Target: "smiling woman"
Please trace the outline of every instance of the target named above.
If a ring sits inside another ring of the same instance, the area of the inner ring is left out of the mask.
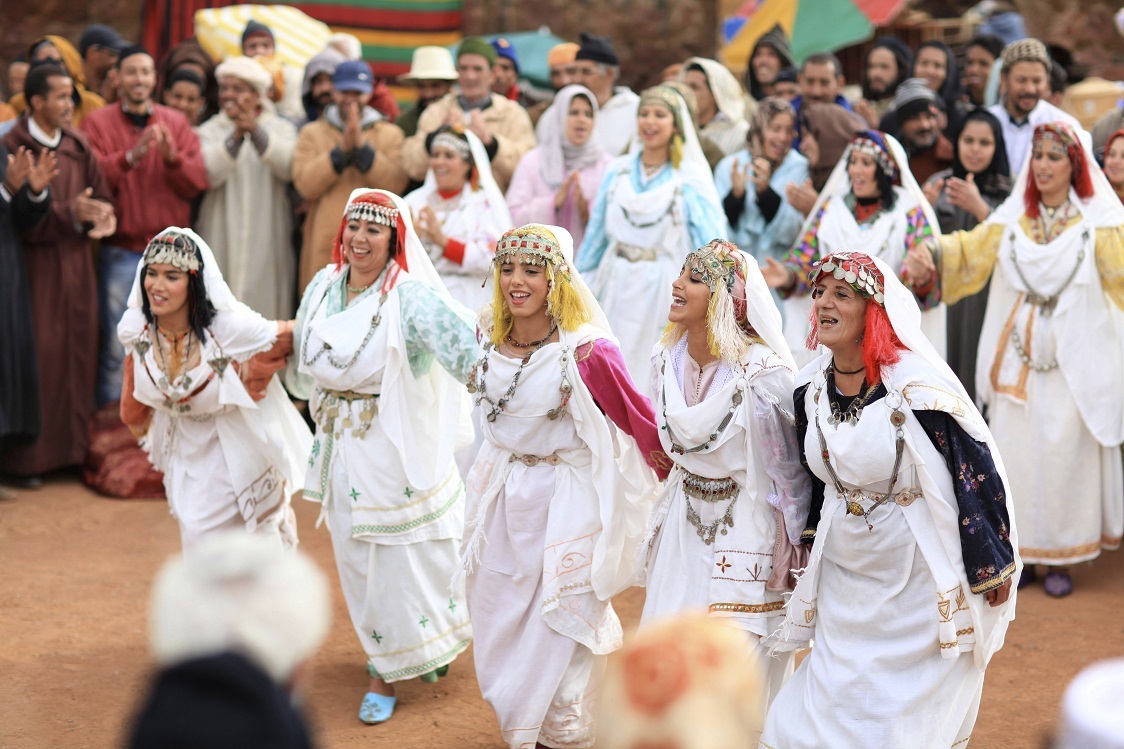
[[[495,264],[493,300],[478,324],[487,341],[468,384],[479,413],[484,441],[470,474],[463,560],[469,607],[476,631],[474,658],[482,694],[497,714],[504,740],[511,749],[537,745],[587,747],[594,745],[596,704],[605,655],[621,646],[622,630],[610,598],[635,582],[637,554],[654,491],[654,467],[663,478],[667,459],[660,447],[650,402],[636,391],[602,311],[573,265],[572,239],[561,226],[529,225],[506,232],[499,242]]]
[[[1124,324],[1124,207],[1071,126],[1061,121],[1035,126],[1030,157],[1023,167],[1011,196],[972,231],[948,234],[928,249],[918,247],[907,260],[916,278],[938,277],[946,298],[953,303],[991,283],[980,339],[976,377],[977,399],[988,408],[989,422],[1011,470],[1024,561],[1050,566],[1044,586],[1051,596],[1067,596],[1073,588],[1067,565],[1096,558],[1103,549],[1117,549],[1124,531],[1124,475],[1118,446],[1124,441],[1124,346],[1119,332]],[[1036,576],[1030,567],[1019,584],[1029,584]]]
[[[811,546],[810,559],[788,602],[785,621],[769,642],[785,653],[815,640],[815,648],[781,689],[768,714],[761,744],[796,749],[875,745],[944,749],[967,742],[975,722],[987,663],[1000,646],[1015,609],[1012,584],[1018,568],[1010,486],[991,433],[956,378],[921,331],[919,310],[913,295],[884,261],[856,252],[838,252],[824,257],[812,270],[813,310],[809,349],[821,344],[827,349],[797,375],[794,402],[800,458],[811,477],[811,502],[803,537]]]
[[[170,227],[153,239],[145,249],[118,333],[127,353],[122,400],[122,419],[140,440],[154,466],[163,472],[165,488],[172,514],[176,517],[185,551],[222,529],[239,528],[296,546],[296,525],[289,499],[303,487],[303,466],[312,436],[273,375],[292,348],[291,323],[267,321],[237,301],[223,280],[211,250],[193,231]]]

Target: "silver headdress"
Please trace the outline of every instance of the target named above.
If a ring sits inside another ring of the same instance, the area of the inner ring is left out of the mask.
[[[195,273],[201,268],[201,261],[199,251],[194,242],[190,237],[178,233],[165,231],[152,239],[147,245],[142,258],[142,265],[165,264],[170,265],[184,272]]]
[[[497,266],[507,262],[519,262],[542,266],[550,264],[556,272],[568,276],[569,268],[556,237],[542,225],[530,224],[507,231],[499,240],[494,260]]]
[[[349,206],[347,214],[348,220],[365,220],[393,228],[397,226],[399,211],[392,206],[363,201],[356,201]]]
[[[455,152],[463,159],[467,161],[472,161],[471,149],[467,140],[458,137],[448,132],[442,132],[433,137],[430,148],[431,153],[439,146],[443,146]]]

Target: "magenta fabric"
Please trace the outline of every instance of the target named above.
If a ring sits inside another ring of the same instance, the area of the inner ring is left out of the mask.
[[[576,358],[579,374],[601,410],[614,424],[636,441],[648,465],[654,469],[661,481],[666,479],[672,464],[661,445],[653,407],[649,398],[638,391],[630,375],[620,350],[612,341],[599,339],[578,348]]]

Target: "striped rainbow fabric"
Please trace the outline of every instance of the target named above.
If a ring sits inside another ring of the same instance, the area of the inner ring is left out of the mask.
[[[414,88],[395,85],[397,76],[409,70],[413,50],[419,46],[431,45],[447,47],[461,40],[462,0],[306,0],[292,5],[310,16],[330,25],[333,31],[350,33],[358,38],[363,47],[363,58],[370,63],[375,75],[386,79],[399,102],[411,102],[415,97]]]

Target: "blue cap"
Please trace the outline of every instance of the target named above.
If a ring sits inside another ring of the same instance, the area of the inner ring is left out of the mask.
[[[374,81],[370,67],[366,62],[350,60],[339,64],[333,75],[333,85],[337,91],[354,91],[368,94],[373,91]]]
[[[514,46],[506,38],[500,37],[491,41],[491,45],[495,49],[497,57],[502,57],[510,60],[517,72],[519,72],[519,63]]]

